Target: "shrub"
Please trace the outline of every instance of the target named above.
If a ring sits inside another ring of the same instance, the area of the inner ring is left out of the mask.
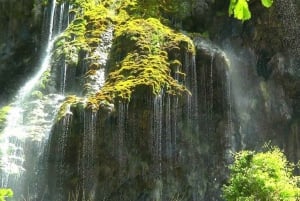
[[[13,195],[13,191],[11,189],[7,188],[0,188],[0,201],[5,201],[6,199],[6,198],[14,196]]]
[[[300,190],[297,186],[297,182],[296,177],[292,175],[294,165],[288,162],[284,154],[277,148],[273,148],[268,151],[257,153],[253,151],[242,151],[235,154],[234,158],[235,160],[233,164],[229,166],[230,172],[229,183],[223,186],[223,198],[228,201],[254,201],[258,200],[265,201],[294,201],[300,198]]]

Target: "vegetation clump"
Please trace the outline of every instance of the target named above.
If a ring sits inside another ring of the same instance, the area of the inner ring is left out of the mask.
[[[7,198],[13,197],[13,191],[11,189],[7,188],[0,188],[0,201],[6,201],[6,197]]]
[[[88,105],[97,108],[100,101],[107,101],[111,103],[116,99],[124,101],[129,101],[132,94],[135,90],[142,87],[150,89],[153,94],[158,95],[163,89],[167,94],[178,95],[188,91],[182,83],[180,83],[172,77],[172,70],[169,65],[178,59],[180,55],[181,48],[185,48],[184,51],[194,54],[194,49],[193,44],[189,38],[182,34],[174,31],[162,24],[159,20],[152,18],[146,19],[133,19],[124,24],[117,26],[115,32],[115,38],[113,46],[111,58],[109,62],[109,69],[110,73],[102,89],[96,94],[90,97]],[[180,75],[184,75],[180,69],[174,73]],[[177,56],[173,57],[168,53],[177,52]]]
[[[107,28],[108,22],[112,20],[108,16],[108,10],[102,4],[98,4],[93,1],[74,1],[75,6],[80,7],[80,9],[74,9],[77,16],[71,23],[59,38],[56,40],[54,48],[54,58],[56,63],[63,60],[69,65],[74,66],[78,63],[78,56],[80,51],[88,52],[89,53],[93,53],[95,49],[98,45],[101,39],[100,36]]]
[[[9,106],[5,106],[1,108],[0,111],[0,132],[4,127],[4,125],[6,121],[7,115],[8,115],[10,110],[11,110],[11,107]]]
[[[248,0],[230,0],[229,11],[228,9],[230,17],[232,15],[236,18],[243,21],[248,20],[251,18],[251,14],[248,3],[250,1]],[[267,8],[269,8],[272,6],[273,2],[273,0],[261,0],[262,5]]]
[[[287,201],[295,201],[299,199],[300,195],[300,190],[297,185],[297,177],[293,176],[292,173],[294,165],[288,162],[284,154],[277,148],[271,148],[269,151],[257,153],[253,151],[243,151],[236,153],[234,158],[235,160],[233,164],[229,167],[230,171],[230,176],[229,183],[223,186],[223,197],[228,201],[238,201],[236,200],[245,201],[266,200]]]
[[[65,100],[61,107],[60,108],[60,109],[56,117],[58,122],[62,117],[63,117],[68,114],[68,115],[72,115],[71,108],[81,106],[79,105],[83,105],[82,99],[74,95],[70,96],[68,96]]]
[[[155,6],[163,6],[159,3],[153,4],[147,4],[151,11],[142,10],[146,2],[137,0],[131,0],[116,2],[107,0],[102,2],[89,0],[70,0],[76,17],[71,23],[63,34],[57,39],[54,49],[54,65],[58,65],[62,61],[66,62],[68,66],[78,66],[79,58],[80,53],[84,52],[87,56],[84,58],[87,65],[85,71],[85,77],[93,76],[99,68],[105,68],[97,62],[98,56],[95,51],[101,42],[101,34],[105,32],[109,27],[113,26],[114,30],[114,38],[107,66],[107,78],[102,88],[97,92],[89,95],[86,106],[98,110],[101,105],[109,105],[113,103],[117,100],[126,101],[130,101],[132,94],[138,89],[144,88],[150,90],[155,96],[163,91],[169,94],[175,95],[179,95],[183,93],[189,93],[183,83],[185,77],[180,60],[183,52],[188,52],[190,55],[195,53],[194,47],[192,42],[188,37],[181,33],[177,32],[162,24],[160,20],[149,17],[154,15],[158,11]],[[66,106],[71,103],[76,105],[75,101],[82,102],[83,98],[76,97],[72,96],[67,99],[58,116],[64,115]],[[165,11],[173,12],[175,8],[171,8],[173,4],[169,4],[171,1],[164,1]],[[179,79],[174,79],[174,75],[178,75]],[[65,1],[59,1],[60,4]]]

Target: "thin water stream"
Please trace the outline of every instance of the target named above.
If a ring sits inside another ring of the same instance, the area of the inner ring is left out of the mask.
[[[58,94],[46,94],[41,97],[36,97],[32,95],[33,91],[37,89],[40,80],[44,72],[50,68],[50,62],[52,54],[52,49],[56,38],[53,31],[57,28],[54,25],[57,19],[55,14],[57,7],[56,1],[53,0],[50,5],[50,11],[48,24],[47,43],[40,66],[35,74],[25,84],[18,92],[13,103],[10,106],[11,108],[8,114],[5,127],[1,134],[0,144],[1,154],[1,172],[1,187],[8,187],[14,190],[16,199],[24,199],[28,197],[27,192],[28,193],[34,189],[28,189],[35,185],[31,184],[25,188],[27,189],[22,189],[26,184],[26,177],[29,175],[33,176],[35,171],[38,171],[37,163],[42,153],[52,127],[57,110],[64,97]],[[30,178],[31,182],[35,180],[34,178]],[[27,155],[32,151],[34,154]]]

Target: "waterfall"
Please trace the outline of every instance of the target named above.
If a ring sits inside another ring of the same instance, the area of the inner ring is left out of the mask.
[[[128,110],[127,105],[126,103],[119,103],[118,110],[118,116],[117,135],[115,140],[117,144],[116,150],[117,154],[117,158],[119,165],[120,171],[118,172],[122,173],[123,169],[125,168],[126,158],[126,148],[125,143],[126,137],[125,139],[126,125],[126,115]],[[120,178],[122,181],[122,174],[120,174]]]
[[[40,178],[41,182],[39,183],[40,187],[36,200],[41,200],[45,197],[46,200],[53,200],[58,201],[62,201],[66,200],[65,187],[65,180],[68,174],[68,166],[65,161],[68,154],[68,149],[67,149],[70,137],[70,133],[72,132],[72,128],[73,114],[70,109],[70,105],[66,105],[66,116],[56,124],[56,125],[52,130],[51,134],[49,137],[49,143],[45,151],[44,161],[42,161],[43,169],[38,175]],[[75,193],[69,196],[75,196],[77,192],[72,192]],[[55,144],[53,144],[53,138],[55,138]],[[55,187],[50,188],[51,184]],[[54,152],[56,153],[54,155],[50,154]],[[50,176],[51,180],[49,182],[48,180]],[[48,163],[52,160],[53,162]]]
[[[166,160],[171,161],[172,161],[173,151],[172,145],[173,147],[172,140],[172,129],[173,123],[172,125],[171,102],[171,97],[169,96],[167,96],[166,104],[165,108],[165,131],[166,129],[165,138],[165,156]]]
[[[189,76],[187,76],[185,85],[190,91],[192,95],[191,96],[187,96],[187,118],[193,121],[197,119],[198,109],[198,97],[197,78],[196,67],[195,56],[187,53],[185,53],[184,58],[184,62],[183,67],[184,65],[184,72]],[[212,81],[212,76],[211,79]]]
[[[50,19],[49,29],[48,40],[49,41],[51,41],[53,34],[53,33],[54,17],[56,4],[56,0],[53,0],[51,3]]]
[[[155,172],[159,178],[161,177],[162,169],[162,133],[163,135],[162,127],[163,121],[162,123],[163,115],[163,96],[162,94],[155,97],[153,105],[153,119],[152,132],[153,148],[152,146],[153,152],[152,150],[153,154],[155,167]]]
[[[258,125],[258,122],[255,122],[257,118],[251,118],[250,115],[251,109],[251,105],[255,99],[255,94],[254,96],[256,86],[251,84],[251,83],[255,77],[253,77],[253,73],[249,72],[248,68],[244,68],[241,66],[248,66],[252,64],[247,63],[247,60],[242,60],[244,59],[243,55],[237,56],[233,52],[227,51],[226,54],[230,61],[230,65],[228,66],[228,70],[226,73],[228,91],[227,94],[229,106],[228,117],[228,133],[234,133],[232,126],[233,126],[232,117],[232,108],[235,111],[239,119],[239,123],[238,127],[239,131],[240,145],[241,150],[246,148],[246,141],[247,133],[251,130],[249,130],[252,125]]]
[[[96,49],[93,53],[93,56],[96,58],[94,62],[101,66],[99,67],[101,68],[93,69],[87,69],[96,71],[93,74],[86,77],[87,93],[87,94],[91,94],[95,93],[100,90],[103,85],[104,85],[105,79],[105,69],[108,57],[108,55],[112,45],[113,33],[114,29],[112,25],[109,25],[107,29],[100,35],[101,41]]]
[[[94,113],[90,111],[85,111],[83,115],[84,126],[82,151],[81,162],[81,173],[83,190],[84,196],[82,196],[86,199],[90,198],[89,199],[93,198],[95,193],[96,177],[97,176],[95,172],[97,163],[96,164],[97,159],[97,155],[96,148],[97,147],[96,140],[96,125],[97,113]]]
[[[228,67],[226,72],[228,92],[227,94],[229,106],[228,116],[229,124],[228,132],[231,133],[232,150],[246,149],[249,147],[260,146],[257,144],[263,144],[269,140],[274,141],[273,136],[269,134],[276,131],[272,130],[275,121],[288,121],[291,117],[292,110],[288,105],[288,101],[282,86],[271,79],[267,81],[257,75],[255,67],[255,63],[256,61],[254,53],[246,49],[240,50],[238,48],[234,48],[228,44],[224,44],[224,50],[228,62]]]
[[[67,142],[70,131],[70,127],[72,119],[72,114],[69,107],[68,107],[67,111],[67,115],[63,120],[61,123],[62,124],[60,127],[62,130],[58,133],[60,134],[58,142],[57,150],[58,156],[56,156],[56,157],[58,161],[57,165],[55,168],[56,172],[57,171],[56,175],[59,175],[58,180],[57,178],[56,183],[57,191],[55,192],[57,201],[61,201],[65,200],[64,193],[64,180],[66,175],[66,171],[67,167],[65,165],[65,159],[67,146]]]
[[[63,96],[65,93],[66,82],[67,74],[67,65],[65,61],[63,63],[63,67],[61,69],[61,81],[60,88],[60,92]]]
[[[162,200],[162,189],[163,191],[162,182],[162,153],[162,138],[164,133],[163,132],[163,93],[161,93],[161,94],[155,97],[153,103],[153,113],[151,125],[151,138],[150,140],[151,144],[150,146],[153,163],[153,174],[155,181],[156,185],[153,192],[153,195],[156,201],[158,201]]]
[[[1,133],[0,143],[1,155],[1,187],[5,187],[12,188],[17,199],[35,199],[36,194],[35,190],[37,187],[36,183],[38,178],[36,178],[38,172],[40,171],[38,166],[39,160],[44,148],[54,121],[58,108],[64,97],[57,94],[45,94],[41,96],[36,96],[33,94],[39,94],[38,85],[43,73],[50,68],[50,61],[52,54],[52,49],[55,39],[56,39],[54,30],[57,29],[54,21],[61,19],[56,19],[57,15],[55,15],[57,8],[57,4],[55,0],[50,2],[50,12],[49,17],[46,18],[48,26],[47,29],[46,49],[42,60],[38,70],[24,85],[17,93],[15,100],[11,105],[11,109],[8,114],[6,121],[5,127]]]
[[[227,71],[225,74],[225,78],[224,83],[226,83],[226,89],[225,93],[228,104],[227,105],[228,108],[227,113],[227,125],[225,133],[225,142],[227,150],[228,150],[227,157],[229,157],[230,151],[232,151],[236,150],[236,148],[232,142],[235,142],[234,137],[233,132],[234,134],[233,121],[233,111],[232,104],[233,106],[232,89],[231,91],[232,85],[230,75]],[[230,66],[230,64],[226,65],[229,66]]]

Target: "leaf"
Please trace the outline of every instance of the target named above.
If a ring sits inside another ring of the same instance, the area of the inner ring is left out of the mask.
[[[229,11],[229,15],[230,17],[233,13],[234,15],[234,9],[236,5],[237,1],[238,0],[231,0],[230,3],[228,13]]]
[[[261,0],[262,5],[267,8],[270,8],[272,6],[273,2],[273,0]]]
[[[238,0],[234,8],[234,17],[240,20],[249,20],[251,17],[251,13],[249,9],[248,4],[246,1],[247,0]]]

